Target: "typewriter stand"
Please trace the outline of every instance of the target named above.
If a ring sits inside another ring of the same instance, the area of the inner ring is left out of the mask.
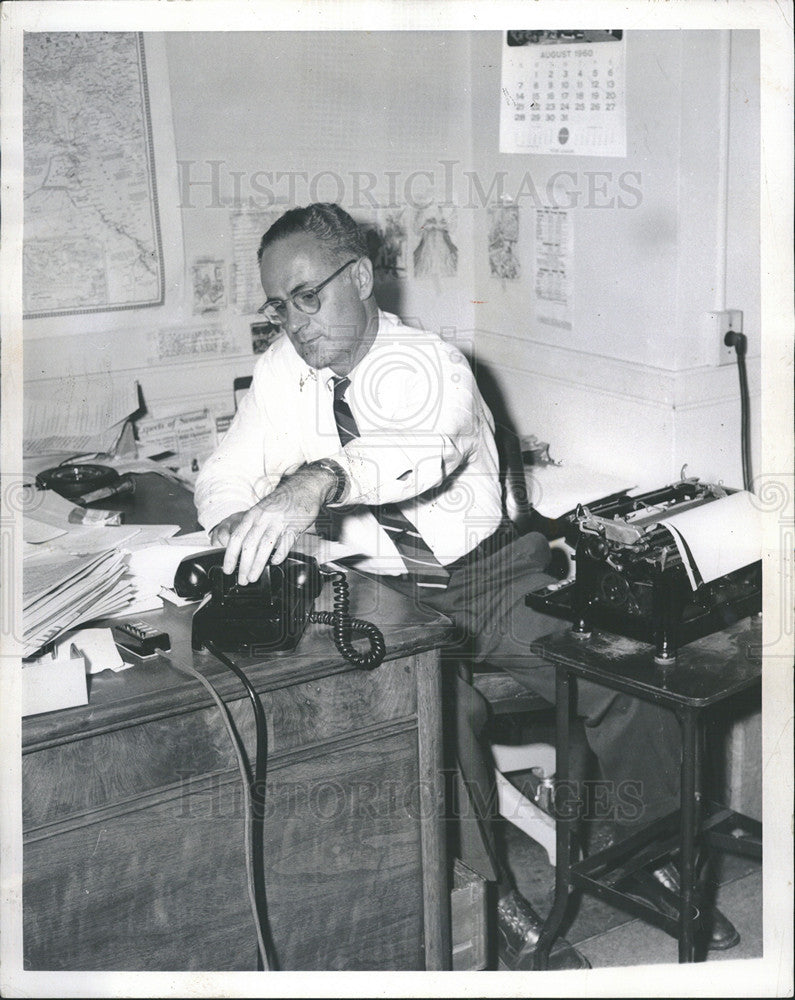
[[[557,865],[554,903],[543,928],[536,952],[536,968],[546,970],[549,954],[565,914],[571,890],[585,890],[659,927],[678,939],[680,964],[695,961],[699,916],[695,906],[696,848],[700,842],[721,849],[761,858],[761,823],[702,800],[700,749],[703,711],[733,695],[761,683],[761,622],[751,617],[682,648],[674,664],[663,666],[655,663],[653,646],[598,631],[584,639],[567,629],[542,638],[533,644],[533,652],[556,664],[557,709],[556,766],[557,793],[555,799]],[[682,727],[683,749],[680,776],[680,809],[652,823],[639,832],[573,865],[572,842],[580,804],[569,780],[571,678],[580,678],[663,705],[675,711]],[[678,860],[681,876],[678,922],[653,906],[621,891],[621,884],[634,872],[650,864],[663,864],[673,857]]]

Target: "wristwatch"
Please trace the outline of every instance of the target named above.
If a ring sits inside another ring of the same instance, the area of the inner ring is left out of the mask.
[[[333,475],[335,479],[335,487],[332,496],[326,499],[325,504],[334,504],[339,502],[347,491],[348,482],[343,468],[335,461],[331,459],[322,459],[311,463],[317,468],[325,470]]]

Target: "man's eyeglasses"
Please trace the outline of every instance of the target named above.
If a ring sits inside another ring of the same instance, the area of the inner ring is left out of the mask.
[[[310,315],[316,314],[321,306],[319,292],[359,258],[355,258],[348,261],[322,282],[313,288],[301,289],[290,294],[289,298],[295,308],[304,313]],[[286,318],[286,310],[287,302],[282,299],[269,299],[257,310],[258,314],[264,315],[271,324],[278,326],[283,324]]]

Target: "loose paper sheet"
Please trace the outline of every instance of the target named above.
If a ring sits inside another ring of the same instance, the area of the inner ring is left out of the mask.
[[[740,491],[707,504],[673,514],[660,522],[672,533],[687,571],[691,586],[695,590],[699,582],[693,568],[693,563],[704,583],[709,583],[731,572],[758,561],[762,555],[762,524],[760,508],[750,492]]]
[[[55,386],[49,383],[43,386],[27,385],[24,397],[23,451],[25,455],[38,455],[59,452],[99,452],[111,449],[122,432],[125,419],[137,410],[139,405],[137,383],[133,380],[114,381],[101,374],[63,379]]]

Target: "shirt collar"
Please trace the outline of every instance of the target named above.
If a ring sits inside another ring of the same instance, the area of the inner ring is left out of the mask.
[[[379,308],[378,311],[378,327],[375,338],[367,353],[348,374],[348,378],[354,382],[357,370],[365,359],[376,347],[383,338],[383,332],[392,317]],[[319,381],[323,384],[331,391],[333,391],[334,381],[338,377],[334,371],[330,368],[323,368],[316,372]]]

